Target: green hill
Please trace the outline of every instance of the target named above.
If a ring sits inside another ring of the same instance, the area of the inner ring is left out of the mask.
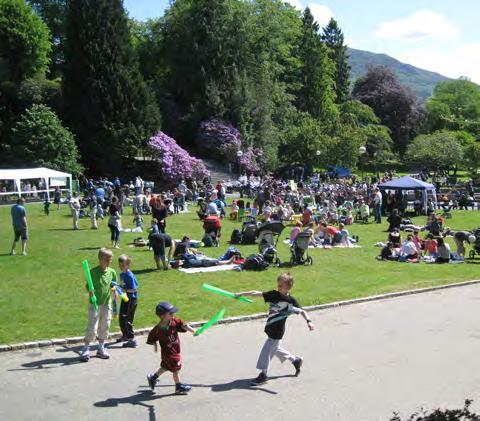
[[[369,65],[383,65],[393,70],[397,75],[402,83],[410,87],[423,101],[431,95],[436,84],[441,81],[450,80],[450,79],[437,73],[421,69],[411,65],[403,63],[385,54],[379,54],[361,50],[349,48],[348,52],[350,56],[351,74],[352,81],[365,74]]]

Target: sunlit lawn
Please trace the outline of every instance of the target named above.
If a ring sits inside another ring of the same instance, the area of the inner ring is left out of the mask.
[[[83,335],[86,323],[87,298],[83,286],[85,281],[81,261],[86,258],[94,266],[98,247],[109,245],[109,231],[104,220],[97,231],[90,230],[89,219],[80,220],[81,231],[72,231],[68,207],[64,206],[60,211],[53,210],[48,217],[43,214],[41,205],[27,205],[30,233],[27,256],[9,256],[12,234],[9,207],[0,207],[0,276],[2,287],[0,298],[0,344],[51,338]],[[361,249],[310,250],[315,262],[312,267],[295,267],[289,270],[295,275],[294,294],[304,306],[394,291],[480,278],[480,266],[473,264],[446,265],[408,264],[378,262],[374,259],[380,250],[372,245],[385,239],[386,222],[381,225],[371,224],[350,226],[350,233],[360,236]],[[180,306],[182,318],[193,321],[208,318],[223,306],[227,307],[227,316],[265,311],[265,305],[259,299],[253,304],[241,303],[204,292],[201,288],[202,283],[207,282],[228,290],[263,289],[274,288],[276,275],[283,269],[272,268],[264,272],[221,272],[191,275],[175,271],[153,271],[153,254],[145,249],[130,248],[127,244],[140,235],[132,233],[122,233],[121,250],[115,251],[115,255],[126,252],[133,256],[133,270],[140,281],[140,297],[135,323],[136,327],[152,326],[156,321],[154,310],[157,301],[168,300]],[[193,238],[200,239],[202,234],[201,224],[193,212],[170,217],[168,221],[168,232],[176,239],[187,233]],[[455,229],[470,229],[480,225],[480,212],[454,212],[454,217],[447,222]],[[221,246],[204,250],[208,256],[219,257],[225,252],[232,229],[240,224],[225,220],[223,224],[224,237]],[[289,247],[279,241],[280,257],[285,261],[289,259]],[[257,246],[238,246],[244,256],[257,251]],[[124,227],[133,227],[129,210],[124,218]],[[118,322],[114,320],[112,331],[117,331]],[[283,233],[288,236],[289,226]],[[417,222],[424,223],[423,216]]]

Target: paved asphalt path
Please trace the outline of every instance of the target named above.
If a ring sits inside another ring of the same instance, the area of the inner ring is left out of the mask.
[[[256,375],[255,362],[264,338],[262,321],[258,321],[214,327],[198,338],[183,333],[182,351],[184,358],[183,380],[194,386],[189,396],[174,396],[171,376],[162,377],[154,394],[149,391],[145,375],[157,366],[159,355],[139,337],[141,346],[134,350],[118,349],[116,344],[110,347],[111,359],[106,361],[94,358],[87,364],[77,363],[79,347],[71,348],[63,347],[4,354],[0,355],[0,420],[208,420],[380,420],[389,420],[395,410],[405,417],[420,408],[461,407],[465,398],[476,399],[473,409],[480,409],[480,286],[469,286],[311,313],[317,329],[310,333],[301,318],[292,316],[288,322],[285,344],[288,349],[304,357],[304,367],[300,377],[294,378],[291,363],[273,362],[270,375],[274,378],[262,387],[251,388],[248,380]]]

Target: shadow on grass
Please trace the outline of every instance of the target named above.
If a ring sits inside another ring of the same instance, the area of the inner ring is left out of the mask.
[[[80,248],[77,250],[88,251],[100,250],[101,247],[81,247],[83,248]]]
[[[13,256],[9,253],[3,253],[5,254],[0,254],[0,257]]]
[[[71,232],[76,231],[72,228],[49,228],[48,231],[73,231]],[[79,230],[75,230],[77,231],[81,231],[83,229],[77,229]]]
[[[150,273],[160,271],[154,268],[147,268],[145,269],[136,270],[135,269],[134,274],[138,275]]]

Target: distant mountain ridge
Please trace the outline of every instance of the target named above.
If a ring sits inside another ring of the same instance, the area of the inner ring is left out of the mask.
[[[359,77],[365,74],[369,65],[383,65],[394,71],[397,75],[401,83],[409,86],[418,97],[423,101],[432,95],[435,85],[439,82],[451,79],[438,73],[429,71],[407,64],[401,62],[385,54],[379,54],[357,49],[348,48],[348,53],[350,56],[349,62],[351,67],[351,78],[353,83]]]

